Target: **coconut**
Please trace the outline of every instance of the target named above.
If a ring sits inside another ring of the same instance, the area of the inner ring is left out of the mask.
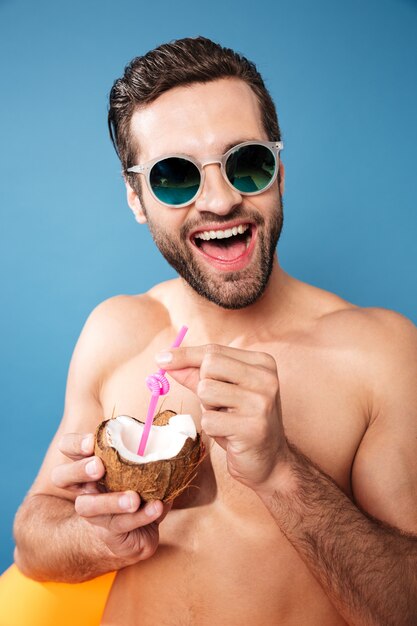
[[[123,415],[100,422],[95,434],[95,455],[101,458],[106,471],[99,483],[105,491],[119,491],[132,490],[139,493],[142,501],[159,500],[167,502],[173,499],[187,487],[195,476],[197,467],[202,459],[203,445],[191,415],[178,415],[174,411],[166,410],[156,416],[151,427],[144,456],[137,455],[137,450],[145,423],[133,417]]]

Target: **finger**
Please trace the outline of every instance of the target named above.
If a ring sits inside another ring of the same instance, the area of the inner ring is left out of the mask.
[[[277,375],[276,370],[267,370],[258,364],[249,364],[222,354],[209,354],[208,353],[203,360],[200,370],[200,379],[210,379],[238,385],[243,389],[252,390],[257,392],[272,383],[272,379],[277,379]]]
[[[276,363],[274,357],[267,353],[241,349],[215,344],[209,344],[200,346],[173,348],[159,352],[156,356],[157,363],[167,371],[191,368],[200,368],[204,358],[209,354],[220,354],[248,364],[257,365],[266,369],[276,369]]]
[[[75,503],[76,512],[83,517],[90,518],[100,516],[105,516],[137,511],[140,505],[140,498],[137,492],[131,491],[122,492],[101,493],[94,495],[84,494],[77,497]]]
[[[267,353],[247,351],[214,344],[207,345],[188,348],[180,348],[160,353],[156,357],[160,366],[167,370],[172,378],[195,393],[200,379],[205,376],[205,368],[209,367],[213,370],[212,377],[236,383],[253,381],[253,376],[248,375],[246,368],[250,366],[257,367],[261,373],[267,372],[276,374],[277,369],[275,359]],[[213,368],[216,363],[217,373]],[[255,388],[256,384],[254,383],[251,388]]]
[[[97,482],[89,482],[79,486],[79,488],[78,493],[83,494],[96,494],[101,493],[97,486]]]
[[[93,494],[102,493],[98,487],[96,482],[88,482],[90,483],[85,483],[73,484],[66,487],[66,492],[70,492],[75,496],[82,494]]]
[[[163,503],[163,509],[161,515],[155,520],[158,524],[160,523],[164,520],[166,516],[172,508],[173,504],[173,503],[172,499],[171,501],[167,503]]]
[[[94,437],[93,433],[87,433],[83,434],[75,433],[65,433],[61,439],[58,446],[60,451],[66,456],[72,460],[76,460],[93,455],[94,451]]]
[[[201,422],[201,426],[204,432],[209,436],[213,438],[221,444],[221,440],[227,440],[227,443],[232,445],[234,454],[241,453],[250,449],[267,449],[271,447],[271,443],[279,441],[279,432],[276,425],[279,421],[271,422],[252,415],[238,416],[232,413],[217,411],[206,411],[202,413]]]
[[[251,401],[250,394],[247,390],[241,388],[237,385],[209,378],[205,378],[199,381],[196,393],[205,410],[216,409],[237,409],[241,407],[248,409]]]
[[[143,507],[134,512],[130,512],[111,515],[106,515],[94,516],[86,518],[88,522],[94,525],[105,529],[109,532],[118,533],[127,533],[141,527],[147,526],[155,522],[159,522],[164,513],[164,507],[161,501],[148,502],[145,507]],[[80,498],[85,497],[80,495]]]
[[[235,436],[239,436],[239,430],[241,430],[244,420],[235,416],[231,417],[229,413],[208,410],[203,412],[201,420],[201,426],[204,432],[211,437],[216,438],[224,438],[229,439]]]
[[[97,457],[89,457],[89,458],[78,461],[63,464],[56,467],[52,470],[51,477],[52,482],[59,488],[67,488],[73,485],[96,481],[104,475],[105,469],[101,460]]]
[[[197,387],[200,380],[200,372],[199,368],[182,368],[184,369],[170,370],[169,374],[174,380],[193,392],[196,393]]]

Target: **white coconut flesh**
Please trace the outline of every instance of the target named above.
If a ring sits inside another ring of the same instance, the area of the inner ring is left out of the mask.
[[[144,428],[144,424],[128,416],[119,416],[108,421],[106,425],[107,444],[117,450],[120,456],[127,460],[140,464],[172,458],[180,452],[188,438],[195,440],[197,435],[196,428],[191,415],[185,414],[172,415],[167,424],[163,426],[152,425],[149,434],[144,456],[139,456],[137,452]]]

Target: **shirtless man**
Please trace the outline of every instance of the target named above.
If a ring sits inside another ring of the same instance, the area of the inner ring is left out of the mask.
[[[102,622],[103,626],[254,626],[410,626],[417,621],[417,333],[412,323],[392,311],[361,309],[332,294],[295,280],[281,269],[275,250],[281,229],[284,180],[279,130],[272,104],[256,70],[245,59],[204,39],[187,40],[163,46],[134,61],[112,90],[110,114],[113,134],[125,173],[128,202],[139,223],[147,223],[159,249],[181,277],[156,286],[144,295],[115,297],[98,306],[88,320],[77,345],[70,368],[64,416],[36,481],[16,517],[16,562],[24,573],[39,580],[81,581],[118,569]],[[171,507],[155,501],[142,507],[137,493],[98,494],[95,481],[104,474],[102,463],[93,456],[92,433],[99,422],[113,413],[145,416],[150,394],[142,380],[156,368],[155,357],[171,376],[172,388],[164,407],[192,415],[204,433],[208,454],[197,476],[198,489],[190,487]],[[134,167],[175,154],[187,155],[204,166],[200,189],[198,171],[188,162],[157,163],[149,179]],[[247,141],[258,145],[234,151],[223,171],[215,157]],[[182,348],[168,350],[181,324],[191,327]]]

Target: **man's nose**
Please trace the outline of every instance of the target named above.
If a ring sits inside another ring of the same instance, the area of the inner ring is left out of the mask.
[[[242,202],[242,197],[238,190],[231,187],[226,181],[223,176],[219,164],[210,164],[205,167],[205,178],[202,190],[195,203],[195,208],[201,212],[209,212],[221,215],[226,215]]]

